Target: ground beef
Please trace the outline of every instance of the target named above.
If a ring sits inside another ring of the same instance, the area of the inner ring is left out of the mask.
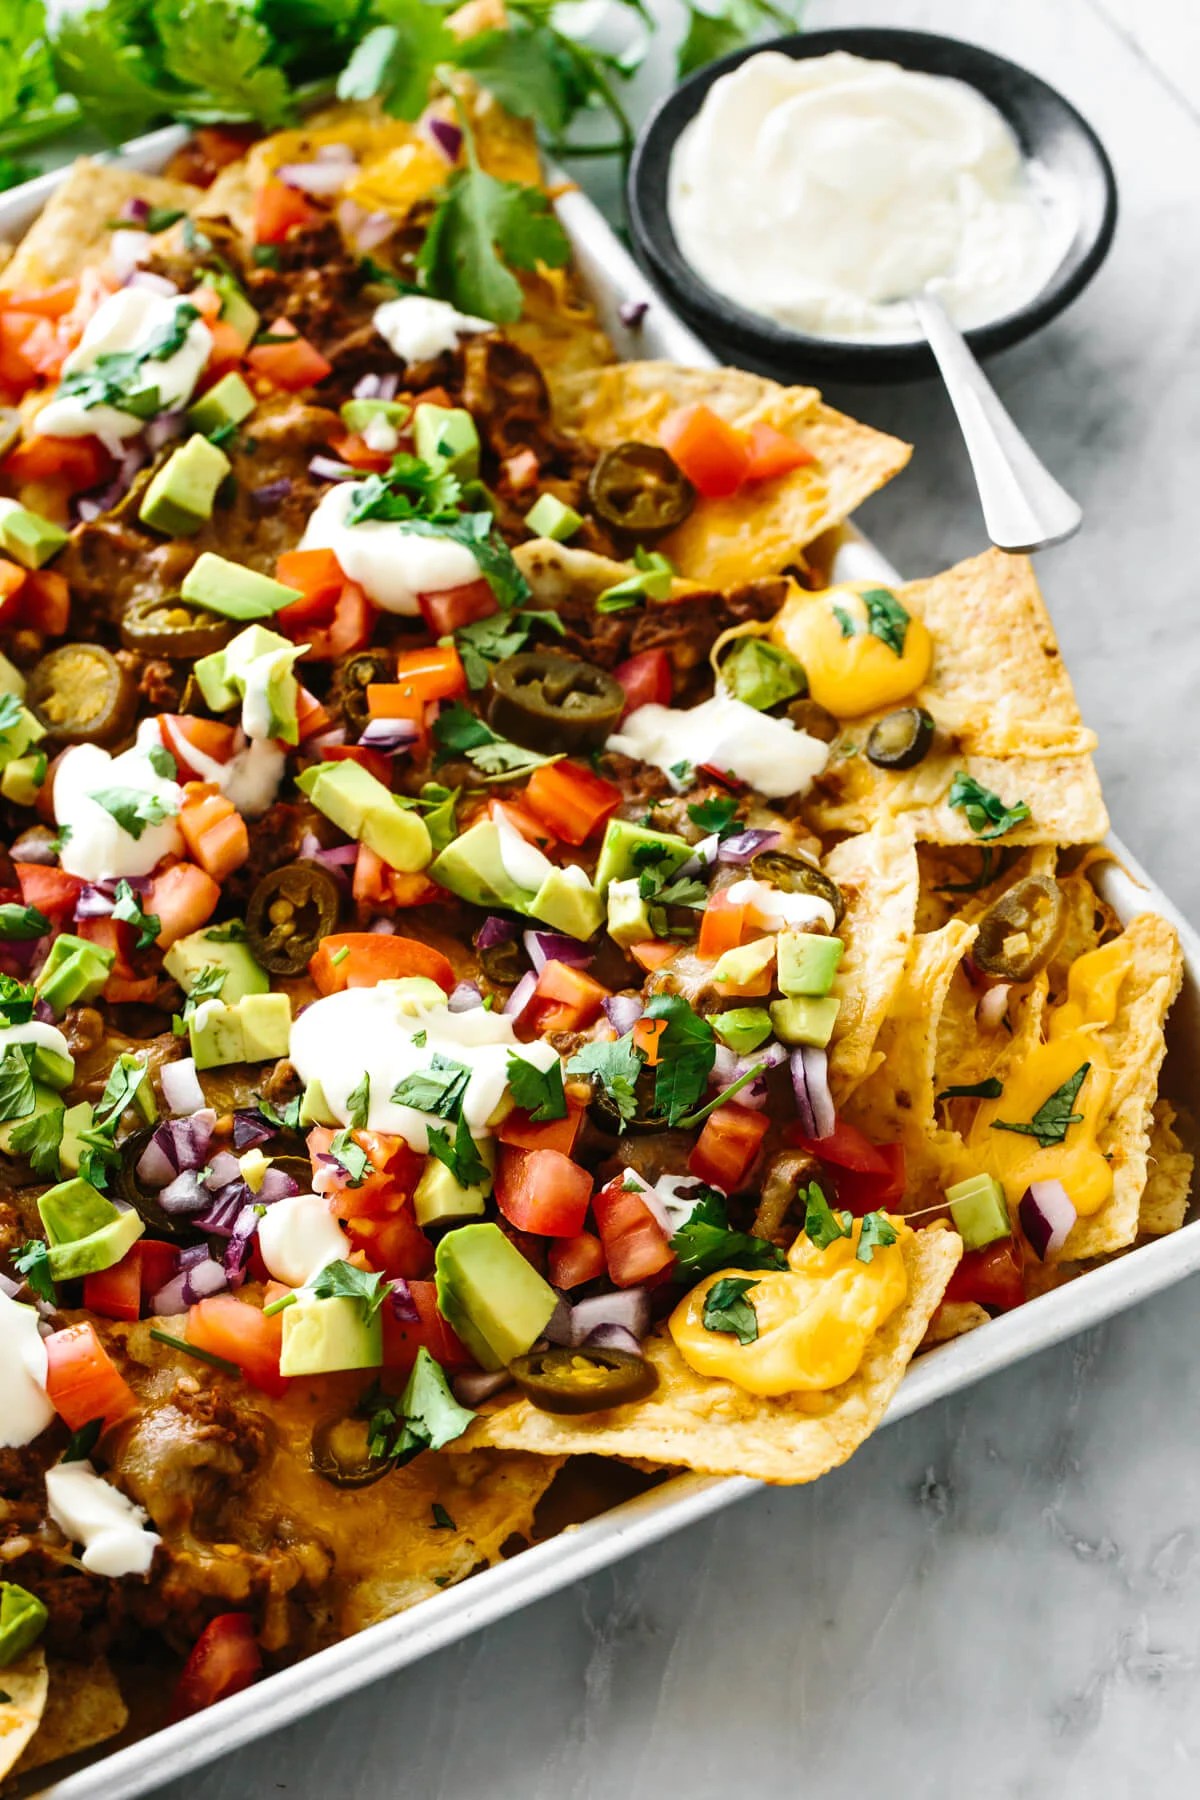
[[[248,860],[224,884],[224,896],[234,912],[243,914],[250,896],[260,880],[268,873],[300,858],[301,846],[306,835],[329,836],[328,824],[305,799],[277,801],[253,824],[250,834],[250,854]]]

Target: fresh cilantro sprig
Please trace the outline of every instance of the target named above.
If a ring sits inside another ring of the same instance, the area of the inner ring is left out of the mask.
[[[50,1305],[56,1304],[56,1290],[50,1271],[48,1244],[39,1239],[30,1239],[13,1256],[13,1265],[33,1292]]]
[[[11,1135],[11,1145],[15,1153],[27,1159],[34,1174],[49,1181],[57,1181],[61,1176],[60,1150],[64,1127],[64,1109],[58,1105],[32,1114],[13,1127]]]
[[[344,1259],[326,1263],[309,1285],[311,1293],[318,1298],[348,1298],[359,1303],[365,1321],[369,1323],[382,1306],[390,1291],[391,1284],[384,1276],[376,1272],[363,1270]]]
[[[530,751],[503,738],[461,702],[455,702],[440,713],[433,726],[433,735],[437,750],[434,761],[439,765],[455,757],[465,757],[490,780],[509,779],[560,759]]]
[[[461,483],[449,469],[438,469],[410,453],[402,452],[394,456],[387,473],[370,475],[354,487],[352,505],[347,516],[347,525],[373,520],[409,523],[418,519],[430,521],[452,521],[458,518],[458,502],[461,496]]]
[[[557,612],[532,609],[518,611],[501,612],[460,627],[453,633],[453,641],[459,652],[469,688],[477,692],[486,687],[493,665],[525,649],[534,627],[539,625],[562,637],[565,628]]]
[[[147,828],[161,823],[171,814],[159,796],[145,789],[114,787],[93,792],[91,798],[113,818],[121,829],[138,841]]]
[[[122,880],[117,883],[116,895],[112,916],[116,920],[128,923],[137,931],[136,949],[146,949],[153,945],[161,932],[163,924],[158,916],[144,911],[136,894],[127,881]]]
[[[0,1059],[0,1121],[27,1118],[34,1110],[36,1100],[31,1068],[33,1049],[32,1044],[10,1043]]]
[[[997,839],[1031,816],[1028,804],[1021,799],[1008,806],[997,794],[963,771],[958,771],[954,775],[947,798],[949,808],[962,810],[970,828],[981,840],[990,841]]]
[[[355,1188],[362,1186],[367,1176],[374,1169],[369,1156],[353,1138],[349,1129],[345,1128],[337,1132],[331,1140],[327,1151],[343,1172],[348,1187]]]
[[[637,1083],[646,1062],[634,1047],[632,1038],[629,1034],[614,1041],[595,1041],[584,1045],[570,1057],[566,1066],[568,1074],[592,1077],[616,1110],[623,1129],[637,1114]]]
[[[1084,1114],[1074,1112],[1072,1108],[1091,1066],[1090,1062],[1085,1062],[1058,1088],[1044,1101],[1027,1123],[991,1120],[991,1128],[1033,1137],[1042,1149],[1063,1143],[1070,1125],[1082,1122]]]
[[[853,1216],[849,1211],[831,1209],[818,1183],[809,1184],[806,1200],[805,1233],[816,1249],[823,1250],[840,1238],[850,1238],[853,1234]],[[898,1240],[896,1231],[884,1214],[873,1211],[862,1216],[855,1257],[858,1262],[871,1263],[876,1248],[890,1246]]]
[[[427,1131],[429,1153],[446,1167],[457,1184],[464,1189],[485,1185],[491,1172],[484,1161],[464,1119],[460,1116],[454,1125],[453,1133],[431,1126]]]
[[[713,1284],[704,1297],[702,1312],[702,1325],[708,1332],[733,1334],[740,1345],[745,1346],[757,1340],[759,1333],[757,1316],[752,1302],[745,1297],[760,1284],[754,1278],[724,1277]]]
[[[729,1228],[726,1201],[711,1188],[703,1193],[687,1219],[671,1237],[670,1246],[676,1257],[678,1275],[692,1279],[699,1278],[725,1267],[784,1269],[787,1265],[785,1253],[772,1243]]]
[[[371,1456],[404,1465],[424,1449],[437,1450],[462,1435],[476,1415],[455,1400],[441,1366],[423,1345],[418,1351],[413,1370],[398,1403],[376,1398],[370,1417],[368,1446]]]
[[[566,1117],[567,1110],[561,1061],[556,1059],[545,1071],[513,1052],[509,1052],[507,1064],[507,1080],[516,1105],[529,1113],[531,1121],[537,1123],[548,1122]]]

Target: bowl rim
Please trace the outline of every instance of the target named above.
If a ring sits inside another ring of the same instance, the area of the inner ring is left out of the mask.
[[[1102,265],[1112,244],[1118,216],[1117,181],[1111,161],[1095,129],[1071,101],[1043,77],[989,48],[944,34],[886,26],[857,26],[785,34],[740,48],[694,72],[658,103],[638,133],[627,177],[626,200],[631,236],[639,258],[694,330],[766,365],[798,360],[854,378],[864,376],[898,379],[936,372],[932,353],[922,338],[885,342],[819,336],[788,328],[747,309],[711,288],[683,257],[670,222],[667,199],[670,160],[680,134],[695,116],[713,83],[758,53],[772,50],[803,61],[838,49],[966,81],[999,111],[1029,151],[1018,119],[1003,93],[1011,82],[1058,113],[1091,157],[1104,199],[1090,241],[1076,239],[1038,292],[1022,306],[963,333],[976,355],[987,355],[1017,343],[1053,319],[1081,293]],[[927,58],[948,52],[960,67],[929,69]],[[999,97],[977,79],[985,70],[1001,90]]]

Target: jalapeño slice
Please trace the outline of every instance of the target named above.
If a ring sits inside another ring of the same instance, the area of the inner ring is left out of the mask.
[[[254,957],[263,967],[276,974],[293,975],[303,972],[322,939],[336,930],[340,907],[340,893],[336,879],[317,863],[304,861],[284,865],[262,877],[251,894],[247,910],[247,934]]]
[[[130,601],[122,614],[119,630],[123,646],[150,656],[189,661],[200,659],[223,648],[234,634],[230,620],[196,610],[180,598],[143,595]]]
[[[27,702],[56,744],[67,745],[89,744],[106,747],[127,736],[132,727],[138,696],[132,674],[119,665],[111,652],[96,643],[64,644],[40,659],[29,678]]]
[[[1000,896],[982,917],[971,954],[974,961],[988,975],[1008,982],[1023,982],[1031,979],[1048,964],[1065,930],[1066,914],[1059,884],[1047,874],[1033,874],[1022,879]]]
[[[552,1346],[517,1358],[510,1366],[511,1375],[528,1399],[541,1410],[562,1414],[581,1414],[599,1411],[645,1398],[657,1386],[657,1375],[651,1364],[631,1352],[595,1346],[571,1349]]]
[[[369,1446],[370,1427],[366,1419],[350,1415],[335,1415],[317,1423],[313,1430],[310,1448],[310,1460],[314,1472],[338,1489],[359,1489],[371,1485],[389,1472],[393,1465],[392,1457],[372,1455]]]
[[[845,899],[838,884],[813,864],[781,850],[762,851],[752,859],[749,872],[753,878],[767,882],[783,892],[806,894],[826,901],[833,909],[835,927],[841,920],[845,911]]]
[[[655,541],[680,525],[692,513],[696,497],[694,487],[664,449],[632,440],[604,451],[590,474],[587,491],[589,502],[596,517],[611,528],[643,542]]]
[[[595,665],[551,651],[531,651],[512,656],[495,665],[491,673],[489,719],[493,729],[521,745],[552,752],[599,748],[613,731],[625,706],[625,691],[613,677]]]

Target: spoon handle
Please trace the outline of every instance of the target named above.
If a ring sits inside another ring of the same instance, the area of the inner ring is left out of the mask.
[[[1030,552],[1061,541],[1076,533],[1082,521],[1082,510],[1044,467],[1003,406],[965,340],[938,300],[924,293],[911,302],[937,362],[968,451],[989,535],[995,546],[1010,552]]]

